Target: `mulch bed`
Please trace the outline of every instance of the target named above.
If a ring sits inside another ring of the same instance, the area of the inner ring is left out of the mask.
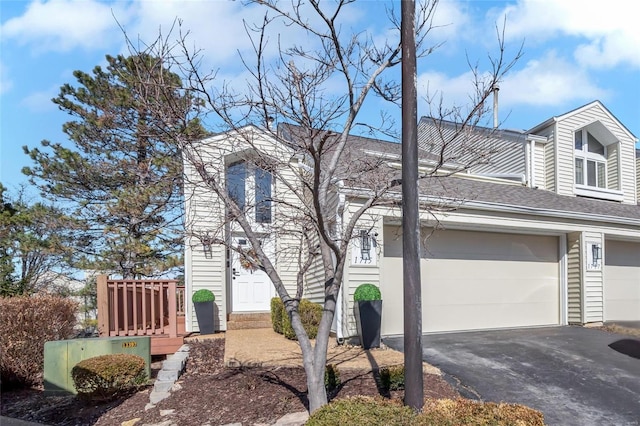
[[[134,419],[140,419],[136,425],[159,423],[168,420],[178,425],[210,424],[219,425],[238,422],[248,426],[257,423],[273,423],[285,414],[306,410],[306,387],[305,374],[302,368],[273,367],[269,368],[225,368],[223,364],[224,338],[190,343],[191,349],[186,372],[177,383],[182,387],[154,408],[145,411],[145,406],[149,401],[150,386],[125,399],[100,405],[86,405],[72,396],[46,396],[39,390],[27,390],[2,393],[1,415],[53,425],[93,425],[110,426]],[[386,392],[379,388],[373,373],[360,370],[341,370],[339,370],[341,385],[329,396],[334,399],[357,395],[382,396],[390,398],[403,398],[403,391]],[[424,374],[425,397],[442,398],[451,398],[459,396],[441,376]],[[160,415],[163,410],[175,410],[170,414]]]

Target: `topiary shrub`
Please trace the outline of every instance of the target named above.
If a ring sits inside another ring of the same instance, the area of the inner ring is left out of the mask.
[[[283,318],[286,314],[283,301],[278,297],[271,298],[270,308],[271,306],[271,317],[272,325],[273,329],[276,333],[283,334]]]
[[[357,303],[357,301],[362,301],[381,300],[381,293],[378,287],[373,284],[365,283],[358,286],[354,294],[354,299]]]
[[[307,334],[310,339],[316,339],[318,328],[322,315],[323,306],[305,299],[302,299],[299,304],[298,311],[304,328]],[[285,311],[282,320],[282,330],[285,337],[291,340],[297,340],[296,336],[290,321],[289,316]]]
[[[418,415],[414,424],[419,425],[468,425],[505,426],[509,425],[520,426],[544,426],[544,417],[541,412],[519,404],[511,404],[487,402],[483,403],[465,399],[440,399],[436,400],[428,399],[425,403],[422,413]]]
[[[404,365],[394,365],[396,366],[383,367],[380,371],[380,379],[383,389],[395,391],[404,389],[405,383],[405,370]]]
[[[198,289],[192,296],[192,302],[194,303],[207,302],[211,302],[215,301],[215,295],[210,290],[206,289]]]
[[[63,340],[73,337],[78,307],[76,302],[61,297],[49,295],[0,297],[0,377],[3,391],[11,388],[37,386],[42,385],[44,357],[44,344],[48,341]]]
[[[71,375],[79,397],[88,401],[97,402],[107,401],[130,393],[147,382],[144,359],[136,355],[128,354],[108,354],[94,357],[81,361],[72,368]]]
[[[411,408],[404,406],[398,401],[360,396],[336,400],[322,407],[314,412],[309,418],[305,425],[310,426],[332,426],[355,425],[389,425],[391,426],[410,425],[415,416]]]

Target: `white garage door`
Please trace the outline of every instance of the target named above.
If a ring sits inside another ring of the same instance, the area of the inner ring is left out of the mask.
[[[437,231],[426,240],[426,250],[423,250],[421,265],[423,321],[423,331],[430,332],[547,325],[559,324],[560,316],[558,237],[466,231],[445,230]],[[402,240],[399,227],[388,226],[384,233],[384,257],[382,263],[382,286],[384,303],[383,334],[403,334],[402,255]]]
[[[640,321],[640,244],[636,243],[606,240],[605,247],[604,289],[605,301],[605,321]]]

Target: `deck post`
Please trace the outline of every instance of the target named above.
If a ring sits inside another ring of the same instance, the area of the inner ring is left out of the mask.
[[[177,337],[177,305],[176,292],[177,292],[175,279],[168,282],[168,309],[169,331],[170,337],[173,338]]]
[[[109,327],[110,321],[109,316],[108,283],[108,275],[98,275],[96,280],[97,302],[97,308],[98,330],[100,336],[109,336]]]

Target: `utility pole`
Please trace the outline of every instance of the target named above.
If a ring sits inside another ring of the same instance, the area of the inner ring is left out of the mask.
[[[402,163],[403,261],[404,313],[405,403],[416,411],[422,410],[423,404],[422,337],[422,321],[420,263],[420,230],[418,200],[418,158],[417,135],[417,76],[415,30],[415,0],[401,0],[402,85]]]

